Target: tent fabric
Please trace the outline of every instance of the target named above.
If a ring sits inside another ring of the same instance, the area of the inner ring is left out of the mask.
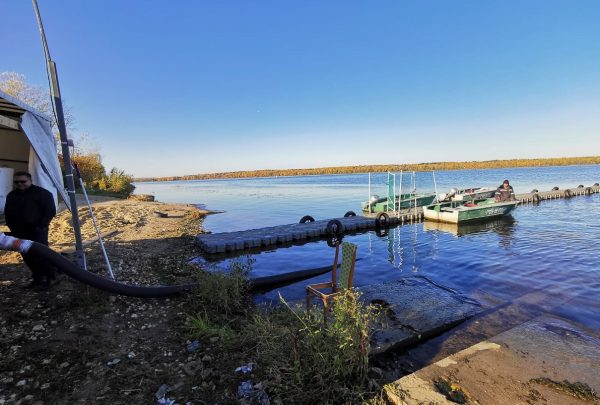
[[[60,195],[66,206],[70,209],[70,201],[65,190],[56,147],[50,124],[49,118],[45,115],[40,113],[31,107],[5,93],[0,90],[0,97],[9,102],[21,108],[26,111],[21,115],[21,131],[28,139],[30,146],[28,169],[32,175],[32,179],[34,183],[52,192],[55,199],[55,203],[58,203],[57,194]],[[0,146],[3,141],[0,137]]]
[[[56,146],[49,122],[27,111],[23,114],[21,125],[22,130],[30,142],[33,154],[30,151],[29,170],[32,175],[35,184],[50,191],[54,194],[59,193],[66,205],[70,208],[70,201],[64,188],[62,175],[58,160]]]

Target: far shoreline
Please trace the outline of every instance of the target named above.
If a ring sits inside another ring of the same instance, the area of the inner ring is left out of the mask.
[[[588,157],[573,157],[530,159],[521,159],[451,162],[439,162],[408,164],[384,165],[370,165],[327,167],[303,169],[284,169],[278,170],[270,169],[246,171],[241,171],[210,173],[179,176],[149,177],[134,178],[133,183],[164,182],[198,180],[226,180],[254,178],[294,177],[307,176],[334,175],[360,174],[405,171],[425,172],[430,171],[479,170],[505,168],[545,167],[560,166],[572,166],[600,164],[600,156],[590,156]]]

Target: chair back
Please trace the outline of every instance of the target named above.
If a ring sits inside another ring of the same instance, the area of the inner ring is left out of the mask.
[[[353,286],[353,280],[357,247],[354,243],[344,242],[342,244],[342,259],[339,277],[336,284],[338,289],[342,290],[350,288]]]

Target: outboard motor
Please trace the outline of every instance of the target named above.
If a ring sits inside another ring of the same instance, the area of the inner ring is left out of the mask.
[[[457,194],[459,190],[455,188],[451,188],[447,194],[443,194],[443,192],[440,196],[440,201],[448,201]]]

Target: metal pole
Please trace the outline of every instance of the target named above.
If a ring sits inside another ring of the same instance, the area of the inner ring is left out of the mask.
[[[62,152],[65,169],[65,174],[72,215],[75,238],[76,249],[79,266],[86,271],[86,263],[84,254],[76,199],[75,194],[75,188],[67,135],[63,109],[61,98],[56,65],[51,59],[38,6],[36,0],[32,0],[40,32],[50,78],[50,84],[53,101],[59,133]]]
[[[371,212],[371,174],[369,171],[368,176],[368,195],[367,202],[368,212]]]
[[[403,177],[403,173],[402,169],[400,173],[399,186],[399,200],[397,214],[397,218],[400,218],[400,213],[402,198],[402,185]]]
[[[391,193],[394,194],[394,198],[392,199],[393,203],[393,210],[396,211],[396,173],[393,174],[394,180],[394,191]]]
[[[114,281],[115,279],[109,259],[107,255],[106,251],[99,228],[96,222],[92,207],[88,197],[86,189],[78,167],[79,166],[75,165],[75,169],[77,173],[80,185],[84,196],[88,206],[93,225],[95,229],[103,256],[108,269],[109,277]]]
[[[417,204],[416,185],[416,174],[414,170],[413,173],[413,184],[414,202],[414,212],[415,218],[416,220],[417,208]]]
[[[439,200],[437,190],[436,180],[435,176],[435,172],[433,170],[432,173],[434,186],[435,198],[436,203],[440,201]]]

